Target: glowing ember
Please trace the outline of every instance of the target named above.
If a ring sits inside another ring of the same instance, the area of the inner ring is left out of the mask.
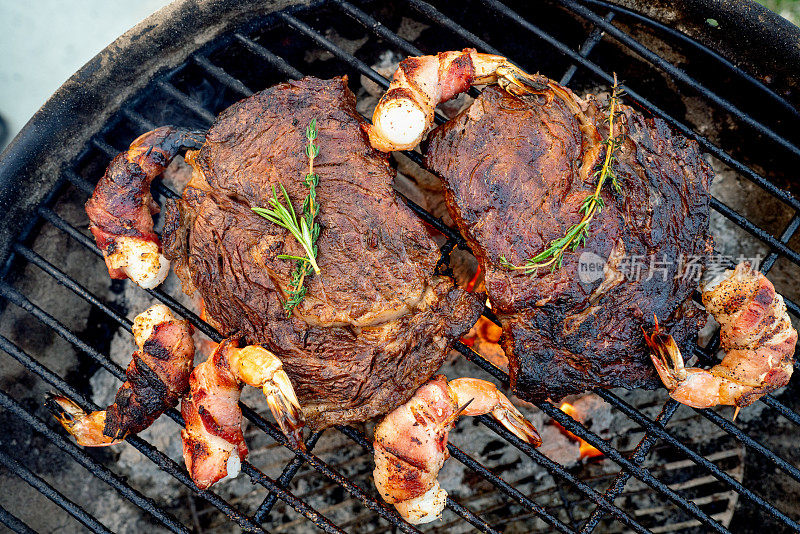
[[[561,425],[558,422],[554,421],[554,423],[561,431],[563,433],[571,439],[579,443],[579,453],[581,459],[588,458],[602,457],[603,453],[599,450],[581,438],[568,431]],[[559,408],[565,413],[577,421],[582,422],[582,419],[577,409],[571,404],[567,402],[563,402]]]

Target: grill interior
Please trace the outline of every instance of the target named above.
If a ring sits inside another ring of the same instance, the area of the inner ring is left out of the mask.
[[[710,154],[717,175],[712,202],[716,250],[733,258],[763,255],[762,267],[783,295],[795,323],[800,315],[798,296],[800,203],[789,190],[800,151],[796,143],[798,114],[787,80],[758,80],[694,40],[634,12],[600,0],[561,0],[535,4],[481,0],[429,4],[419,0],[364,2],[329,0],[286,9],[256,20],[201,47],[180,66],[158,75],[149,85],[125,103],[75,160],[67,163],[56,186],[32,216],[28,229],[14,244],[0,284],[5,306],[0,332],[0,419],[7,430],[0,438],[1,481],[0,522],[17,532],[41,530],[228,532],[233,525],[252,531],[418,532],[378,498],[371,482],[370,426],[334,428],[308,436],[308,452],[291,449],[257,396],[242,397],[251,455],[238,480],[200,492],[188,478],[176,445],[182,420],[173,409],[151,429],[110,450],[80,449],[43,410],[43,392],[55,389],[89,410],[99,409],[98,391],[104,382],[113,391],[124,378],[125,360],[115,361],[114,353],[131,355],[130,319],[155,299],[168,305],[214,342],[222,338],[197,316],[175,282],[147,292],[126,281],[109,281],[101,255],[89,234],[82,206],[111,158],[139,134],[165,124],[207,129],[216,114],[243,97],[287,79],[347,75],[359,99],[368,98],[364,85],[388,86],[388,80],[372,67],[392,52],[397,58],[467,47],[506,56],[526,70],[559,80],[579,94],[607,90],[614,71],[627,85],[627,101],[668,122]],[[451,458],[440,476],[451,495],[443,520],[421,528],[426,531],[539,532],[726,532],[768,527],[800,531],[800,455],[791,440],[800,424],[794,382],[775,396],[767,395],[732,423],[729,410],[692,410],[667,399],[665,392],[595,391],[613,424],[601,431],[594,424],[580,423],[549,402],[522,408],[543,429],[551,419],[603,452],[604,460],[566,463],[552,450],[530,448],[486,416],[459,422],[449,441]],[[457,357],[445,370],[453,376],[488,376],[507,386],[508,374],[461,342],[456,344]],[[414,212],[441,234],[444,269],[451,251],[466,248],[463,238],[419,203],[407,200]],[[713,334],[706,345],[695,350],[698,365],[708,366],[717,359],[718,337]],[[157,202],[176,195],[168,178],[153,185]],[[403,165],[420,165],[419,153],[407,151]]]

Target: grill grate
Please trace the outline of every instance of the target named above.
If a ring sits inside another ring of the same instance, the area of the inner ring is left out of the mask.
[[[347,51],[322,27],[322,13],[345,17],[352,27],[377,39],[381,48],[412,56],[437,51],[406,40],[381,22],[382,10],[369,3],[355,5],[343,0],[331,0],[279,11],[219,39],[192,54],[188,62],[160,76],[134,100],[127,102],[63,175],[47,201],[37,208],[35,226],[51,225],[99,261],[102,256],[89,235],[59,214],[55,206],[73,188],[87,197],[101,169],[132,137],[163,123],[208,127],[216,114],[233,101],[284,79],[338,74],[340,70],[366,77],[385,89],[389,82],[362,58]],[[592,533],[603,521],[618,522],[634,532],[655,532],[662,529],[643,524],[641,516],[615,504],[634,478],[684,512],[686,528],[701,525],[702,531],[729,532],[721,514],[704,509],[705,500],[688,498],[681,487],[661,481],[644,462],[658,442],[673,448],[685,459],[784,527],[800,532],[798,521],[746,485],[666,428],[680,406],[669,399],[653,419],[610,391],[598,390],[600,398],[640,427],[644,434],[631,452],[624,452],[547,401],[537,405],[542,412],[601,451],[620,470],[603,490],[516,438],[486,415],[477,421],[554,477],[562,506],[544,506],[452,443],[448,445],[452,457],[527,513],[560,532]],[[582,43],[569,43],[567,38],[533,24],[529,7],[525,15],[496,0],[469,3],[464,18],[420,0],[404,0],[399,7],[445,34],[451,49],[472,45],[481,51],[506,55],[529,71],[530,54],[496,36],[497,49],[452,17],[465,19],[480,27],[478,9],[515,29],[509,32],[518,40],[532,39],[556,54],[542,71],[566,84],[611,83],[610,71],[588,57],[599,47],[615,44],[645,61],[675,84],[735,119],[744,128],[790,159],[800,155],[800,148],[787,137],[785,123],[770,127],[757,114],[743,111],[741,103],[728,100],[634,38],[618,21],[643,24],[694,49],[794,119],[800,114],[786,99],[708,48],[674,30],[624,8],[599,0],[558,0],[559,9],[573,17],[586,36]],[[419,532],[378,499],[371,487],[363,487],[312,452],[324,432],[310,434],[306,452],[291,448],[277,427],[244,404],[242,413],[253,426],[295,455],[274,479],[246,461],[242,472],[267,493],[255,513],[249,514],[214,491],[198,491],[181,465],[139,436],[126,441],[187,488],[247,531],[263,531],[278,500],[284,502],[324,532],[343,532],[346,526],[337,525],[288,488],[300,470],[310,468],[401,532]],[[766,229],[717,198],[712,198],[712,209],[770,250],[761,270],[768,273],[779,260],[800,266],[800,254],[788,245],[800,227],[800,201],[791,195],[635,89],[627,89],[629,99],[699,143],[713,158],[794,211],[779,233]],[[0,295],[41,323],[118,380],[124,380],[124,370],[105,353],[82,340],[69,326],[35,303],[15,285],[16,276],[27,265],[33,265],[98,310],[118,328],[130,332],[131,320],[33,249],[34,232],[15,243],[10,267],[0,282]],[[0,390],[1,408],[53,444],[168,531],[188,532],[192,529],[69,439],[7,392]],[[108,527],[0,448],[0,464],[37,490],[92,532],[108,532]],[[7,338],[0,335],[0,348],[26,369],[85,409],[98,409],[73,383]],[[697,410],[701,417],[796,482],[800,482],[800,470],[713,410]],[[448,497],[447,507],[454,515],[482,532],[499,532],[504,525]],[[461,235],[409,199],[411,210],[446,237],[442,255],[467,246]],[[166,304],[216,342],[222,337],[184,305],[161,289],[148,291],[152,297]],[[304,40],[310,50],[332,54],[336,70],[329,72],[283,44],[275,35]],[[459,341],[454,348],[470,362],[507,386],[508,375]],[[338,432],[364,451],[367,463],[373,446],[359,429],[338,426],[325,432]],[[771,395],[764,397],[766,418],[775,413],[800,426],[800,416]],[[564,486],[594,505],[586,520],[575,520],[573,505]],[[0,522],[17,532],[33,531],[10,512],[0,507]],[[270,69],[260,77],[238,71],[237,61],[259,62]],[[717,338],[704,348],[696,347],[695,354],[703,365],[715,360]],[[192,68],[198,70],[211,88],[211,99],[203,96],[203,86],[190,82]],[[171,103],[158,117],[148,118],[152,102],[165,99]],[[153,188],[159,198],[178,196],[159,180]],[[800,314],[799,305],[787,297],[787,307],[796,319]],[[176,409],[165,414],[179,424],[184,424]],[[419,166],[420,154],[408,151],[405,155]],[[228,52],[236,47],[242,51],[242,59]]]

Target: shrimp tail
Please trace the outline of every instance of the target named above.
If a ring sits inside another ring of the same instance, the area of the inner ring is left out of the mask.
[[[660,328],[656,319],[656,325],[652,334],[648,334],[643,328],[644,339],[646,344],[650,350],[650,357],[659,376],[667,389],[671,391],[675,389],[681,381],[685,380],[687,373],[685,369],[684,362],[681,352],[671,335],[664,333]]]
[[[282,369],[273,374],[272,382],[265,385],[263,389],[269,407],[280,428],[293,447],[306,450],[303,437],[304,420],[300,404],[295,394],[288,376]]]
[[[523,441],[538,448],[542,443],[541,437],[536,429],[531,422],[526,419],[518,410],[508,410],[505,407],[501,413],[492,412],[492,416],[500,422],[507,429]]]
[[[126,435],[108,436],[104,434],[106,411],[98,411],[87,413],[71,400],[57,394],[51,393],[46,396],[45,406],[62,426],[75,437],[78,444],[82,446],[96,447],[113,445],[125,439]]]
[[[234,375],[244,383],[262,389],[266,397],[268,405],[276,421],[284,434],[293,446],[305,451],[305,445],[303,439],[304,420],[301,407],[288,376],[283,369],[281,360],[268,350],[259,345],[252,345],[239,349],[230,349],[226,354],[229,364]]]

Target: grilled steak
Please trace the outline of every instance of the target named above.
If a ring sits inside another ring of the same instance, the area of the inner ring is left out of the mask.
[[[279,356],[292,381],[309,424],[317,428],[367,419],[388,412],[407,400],[439,367],[456,338],[471,327],[480,315],[482,297],[456,288],[450,278],[433,275],[440,252],[422,224],[390,189],[394,173],[385,155],[370,148],[345,77],[329,80],[307,79],[278,85],[237,103],[218,117],[200,150],[186,155],[195,172],[181,199],[167,206],[164,254],[173,261],[187,293],[200,292],[208,318],[224,335],[242,335],[250,343],[259,343]],[[309,292],[289,318],[284,306],[296,262],[275,258],[281,254],[304,256],[304,251],[286,230],[253,213],[250,207],[266,207],[275,187],[284,184],[296,211],[309,191],[302,181],[307,171],[305,128],[313,118],[317,120],[319,153],[314,168],[320,178],[317,193],[321,227],[317,259],[322,272],[306,282]]]
[[[594,387],[657,387],[641,331],[653,325],[654,315],[685,351],[695,339],[702,317],[690,300],[698,280],[696,269],[702,269],[712,244],[708,234],[710,167],[702,158],[695,143],[672,133],[662,120],[647,118],[625,106],[621,108],[624,143],[617,151],[614,168],[623,188],[619,194],[608,184],[601,193],[606,206],[591,222],[585,244],[564,255],[563,264],[552,272],[547,268],[530,275],[503,267],[501,257],[518,266],[539,253],[581,219],[580,205],[593,191],[598,180],[591,170],[599,169],[605,150],[598,148],[607,135],[606,112],[591,95],[585,103],[566,90],[571,102],[552,94],[516,97],[498,87],[490,87],[466,110],[431,134],[426,153],[427,166],[443,178],[448,209],[484,269],[487,293],[503,327],[502,344],[509,358],[512,384],[518,395],[536,401],[549,397],[556,399]],[[587,154],[591,161],[581,177],[582,161]]]

